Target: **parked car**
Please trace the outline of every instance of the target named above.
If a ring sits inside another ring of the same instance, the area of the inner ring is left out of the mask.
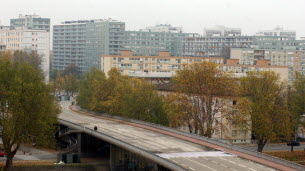
[[[7,153],[5,152],[0,152],[0,157],[6,157]]]
[[[300,143],[298,141],[294,140],[290,141],[292,142],[287,143],[287,146],[300,146]]]

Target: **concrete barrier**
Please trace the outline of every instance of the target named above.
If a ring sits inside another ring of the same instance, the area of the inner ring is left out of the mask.
[[[170,128],[165,126],[147,122],[123,117],[112,115],[109,114],[96,112],[81,108],[80,106],[76,106],[78,110],[93,114],[100,116],[116,119],[120,120],[139,124],[159,129],[163,130],[188,137],[203,141],[229,149],[239,152],[243,153],[270,161],[279,164],[295,169],[300,170],[305,170],[305,166],[300,164],[296,163],[286,160],[269,155],[252,150],[240,147],[230,144],[211,138],[204,137],[199,135],[185,132],[176,129]]]

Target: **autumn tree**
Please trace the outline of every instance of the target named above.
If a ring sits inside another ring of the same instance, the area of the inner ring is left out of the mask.
[[[291,87],[290,87],[288,95],[289,99],[288,101],[289,107],[289,111],[290,111],[292,115],[293,127],[295,129],[297,129],[298,126],[302,126],[305,127],[305,122],[303,116],[304,118],[305,112],[305,75],[302,74],[298,72],[296,72],[295,75],[294,80]]]
[[[57,116],[60,112],[60,108],[56,101],[51,87],[45,83],[40,71],[27,63],[20,63],[17,61],[12,62],[12,57],[10,58],[0,56],[0,126],[4,149],[7,154],[6,169],[9,169],[12,165],[13,159],[21,144],[26,143],[35,143],[41,145],[49,145],[55,141],[55,137],[56,127],[53,125],[57,123]]]
[[[165,112],[167,115],[169,122],[169,126],[175,128],[177,128],[187,126],[190,133],[198,133],[196,132],[195,131],[195,127],[193,121],[196,115],[194,108],[194,107],[188,97],[188,96],[177,93],[173,93],[165,97],[165,102],[163,107]]]
[[[204,61],[201,63],[197,63],[187,66],[183,69],[177,72],[174,82],[175,88],[177,92],[188,97],[195,110],[195,114],[192,119],[194,124],[194,131],[199,133],[201,135],[208,137],[212,137],[215,130],[215,121],[216,123],[215,115],[220,112],[224,113],[224,108],[226,101],[230,100],[235,97],[236,87],[236,81],[228,74],[221,71],[217,69],[217,65],[211,62]]]
[[[109,102],[111,113],[118,114],[125,117],[132,118],[145,121],[166,125],[168,124],[168,121],[166,115],[163,110],[163,98],[160,96],[158,94],[154,88],[154,86],[148,83],[143,80],[136,78],[130,78],[126,77],[128,78],[122,80],[115,88],[115,94],[111,97]]]
[[[78,105],[79,105],[84,108],[91,110],[100,111],[98,110],[97,109],[98,101],[95,99],[101,94],[97,94],[99,93],[103,94],[105,92],[98,92],[99,89],[100,91],[100,86],[96,86],[103,83],[106,79],[105,73],[95,68],[91,68],[91,70],[85,73],[85,74],[80,81],[79,85],[79,93],[76,100],[77,100]]]
[[[130,78],[121,74],[116,68],[112,68],[108,73],[107,79],[105,75],[102,71],[95,69],[91,69],[89,73],[88,71],[85,75],[81,80],[79,94],[77,98],[77,103],[82,107],[91,110],[131,118],[152,122],[167,125],[167,118],[162,108],[163,106],[163,99],[157,93],[153,86],[140,79]]]
[[[241,101],[244,103],[240,107],[239,115],[240,114],[247,118],[251,118],[252,132],[255,136],[257,140],[257,151],[261,153],[265,145],[269,141],[276,140],[280,138],[288,138],[292,135],[291,122],[291,115],[288,110],[287,101],[287,93],[284,84],[280,82],[278,75],[273,72],[265,71],[267,72],[251,72],[247,74],[247,76],[241,78],[240,83],[240,89]]]

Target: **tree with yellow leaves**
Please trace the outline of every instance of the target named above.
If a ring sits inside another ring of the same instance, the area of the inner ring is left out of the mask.
[[[279,81],[279,76],[273,72],[266,71],[264,72],[252,72],[248,73],[246,77],[241,78],[240,83],[240,93],[241,99],[244,103],[240,106],[240,110],[239,115],[243,115],[244,118],[251,118],[252,132],[255,136],[257,140],[257,151],[261,153],[265,145],[268,141],[275,140],[281,138],[289,139],[291,137],[293,130],[291,126],[291,120],[292,116],[288,109],[287,96],[287,90],[284,84]]]
[[[231,75],[217,69],[217,65],[211,62],[205,61],[201,63],[197,63],[184,67],[184,69],[177,71],[177,75],[174,79],[174,85],[175,89],[178,93],[182,95],[187,96],[193,106],[194,110],[194,114],[192,118],[192,121],[194,125],[195,132],[197,132],[201,135],[211,138],[216,128],[216,120],[215,115],[221,113],[225,113],[225,105],[227,101],[233,99],[235,95],[236,91],[236,81]]]

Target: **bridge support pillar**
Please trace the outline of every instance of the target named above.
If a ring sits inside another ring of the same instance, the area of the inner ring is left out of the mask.
[[[77,150],[79,162],[80,162],[81,152],[81,148],[82,144],[81,140],[82,138],[81,137],[81,133],[77,133]]]

